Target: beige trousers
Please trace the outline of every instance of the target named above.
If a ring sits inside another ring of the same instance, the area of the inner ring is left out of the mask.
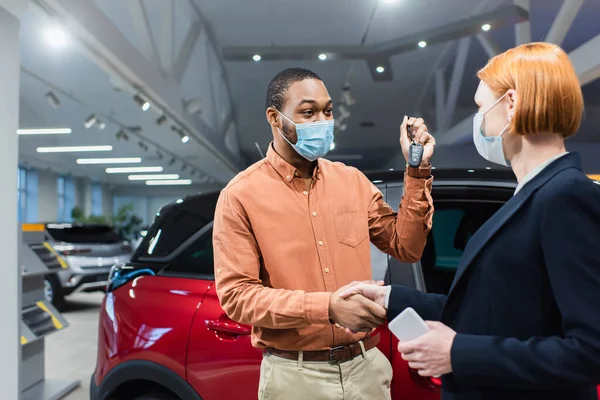
[[[258,400],[327,400],[331,399],[340,400],[391,400],[390,386],[392,377],[392,367],[386,356],[377,349],[373,348],[364,354],[344,363],[312,362],[305,362],[286,359],[265,353],[261,365],[259,389]]]

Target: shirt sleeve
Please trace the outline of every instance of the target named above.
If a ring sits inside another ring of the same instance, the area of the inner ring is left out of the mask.
[[[307,293],[299,290],[288,290],[265,287],[260,279],[261,259],[260,250],[252,231],[249,219],[241,203],[231,194],[223,190],[219,198],[216,209],[213,230],[214,262],[216,290],[222,308],[230,318],[237,322],[265,328],[278,329],[296,328],[313,324],[329,324],[329,305],[330,293],[324,292]]]
[[[580,385],[594,385],[600,382],[600,314],[597,309],[600,299],[600,258],[597,253],[598,241],[600,234],[600,189],[591,182],[584,184],[580,181],[574,181],[571,185],[563,187],[559,196],[544,200],[545,211],[542,216],[541,227],[541,245],[546,269],[556,304],[562,317],[562,334],[548,337],[534,337],[524,340],[512,338],[458,334],[453,343],[451,356],[454,375],[458,381],[471,384],[520,388],[550,388]]]
[[[369,226],[371,242],[383,252],[405,262],[416,262],[421,258],[426,242],[428,234],[431,229],[434,209],[431,193],[433,177],[426,179],[413,178],[405,174],[404,181],[405,188],[397,214],[384,200],[378,188],[365,178],[365,185],[368,185],[368,190],[370,194],[369,217]]]

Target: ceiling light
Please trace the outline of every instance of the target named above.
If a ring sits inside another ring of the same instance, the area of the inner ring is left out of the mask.
[[[382,73],[386,70],[385,69],[383,66],[380,66],[376,67],[376,72],[381,74]]]
[[[182,143],[188,143],[190,139],[188,135],[183,135],[181,139]]]
[[[154,180],[175,180],[179,179],[179,175],[177,174],[156,174],[152,175],[132,175],[128,176],[128,179],[134,181],[145,180],[143,181]]]
[[[150,180],[146,181],[146,185],[151,186],[173,185],[191,185],[192,181],[189,179],[180,179],[178,180]]]
[[[329,150],[331,151],[335,149],[335,146],[336,148],[335,142],[332,142],[330,145],[330,146]]]
[[[76,160],[77,164],[85,165],[88,164],[122,164],[141,163],[142,159],[138,157],[131,157],[129,158],[94,158],[78,159]]]
[[[259,54],[255,54],[253,57],[253,60],[257,62],[261,60],[262,58]]]
[[[104,130],[106,128],[106,124],[102,121],[99,121],[98,123],[98,127],[100,130]]]
[[[114,147],[110,146],[78,146],[56,147],[38,147],[37,150],[38,153],[55,153],[78,152],[91,152],[112,151]]]
[[[320,55],[319,53],[319,57],[318,55],[319,60],[323,61],[327,59],[327,55],[325,53],[321,53]]]
[[[161,115],[156,121],[157,125],[161,126],[162,125],[167,121],[167,117],[165,115]]]
[[[190,139],[189,135],[188,135],[181,129],[175,126],[171,126],[172,131],[177,132],[181,139],[182,144],[183,143],[188,143]]]
[[[94,114],[90,114],[85,120],[84,124],[85,128],[89,129],[95,125],[98,120],[96,116]]]
[[[51,91],[48,91],[45,96],[48,102],[54,109],[58,109],[60,105],[60,102],[57,96]]]
[[[386,3],[391,4],[396,2],[396,0],[382,0]]]
[[[48,43],[54,46],[58,47],[62,47],[66,44],[67,40],[67,35],[65,31],[62,27],[58,26],[53,26],[46,29],[45,33],[45,37]]]
[[[422,48],[426,47],[427,46],[427,42],[425,41],[420,41],[418,44],[419,47]]]
[[[67,128],[46,129],[42,128],[40,129],[18,129],[17,132],[20,135],[45,135],[66,134],[70,134],[72,133],[71,129]]]
[[[152,167],[118,167],[106,168],[106,173],[111,174],[117,174],[126,173],[130,174],[139,173],[159,173],[163,171],[163,167],[159,166],[154,166]]]
[[[491,29],[491,25],[486,23],[487,24],[482,25],[481,29],[484,31],[489,31]]]
[[[143,111],[147,111],[150,107],[150,103],[146,100],[142,98],[139,94],[135,94],[133,98],[136,103],[141,107]]]

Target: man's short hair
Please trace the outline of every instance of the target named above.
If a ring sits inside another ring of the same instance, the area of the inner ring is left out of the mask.
[[[266,108],[272,107],[280,111],[281,111],[285,101],[286,92],[291,85],[296,82],[302,81],[306,79],[316,79],[320,81],[322,80],[315,72],[301,68],[288,68],[278,73],[270,82],[267,88],[266,99]]]

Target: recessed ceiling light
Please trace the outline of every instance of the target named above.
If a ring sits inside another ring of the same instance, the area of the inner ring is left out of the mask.
[[[77,164],[83,165],[96,164],[124,164],[141,163],[142,159],[138,157],[131,157],[129,158],[90,158],[78,159],[76,160]]]
[[[320,53],[322,54],[319,54],[318,58],[322,61],[326,60],[327,59],[327,55],[324,53]]]
[[[177,174],[156,174],[152,175],[132,175],[128,176],[128,179],[134,181],[145,180],[143,181],[154,180],[175,180],[179,179],[179,175]]]
[[[425,41],[420,41],[418,44],[419,47],[422,48],[426,47],[427,46],[427,42]]]
[[[259,54],[255,54],[253,57],[253,60],[257,62],[261,60],[262,58]]]
[[[68,128],[50,128],[48,129],[42,128],[38,129],[18,129],[17,132],[20,135],[44,135],[65,134],[71,134],[72,130]]]
[[[188,143],[190,139],[188,135],[183,135],[181,139],[182,143]]]
[[[146,181],[146,185],[151,186],[173,185],[191,185],[192,181],[188,179],[181,179],[179,180],[150,180]]]
[[[381,74],[382,73],[386,70],[385,69],[383,66],[380,66],[376,67],[376,72]]]
[[[67,40],[67,34],[63,28],[59,26],[54,26],[46,29],[45,33],[45,37],[48,43],[54,46],[58,47],[62,47],[66,44]]]
[[[78,146],[56,147],[38,147],[37,150],[38,153],[55,153],[78,152],[93,152],[112,151],[114,147],[110,146]]]
[[[151,167],[118,167],[106,168],[106,173],[113,174],[126,173],[130,174],[139,173],[159,173],[163,171],[163,167],[159,166],[155,166]]]
[[[84,125],[86,129],[89,129],[96,124],[98,120],[96,116],[93,114],[92,114],[88,116],[84,122]]]
[[[489,31],[491,29],[491,25],[486,23],[487,24],[482,25],[481,29],[484,31]]]

